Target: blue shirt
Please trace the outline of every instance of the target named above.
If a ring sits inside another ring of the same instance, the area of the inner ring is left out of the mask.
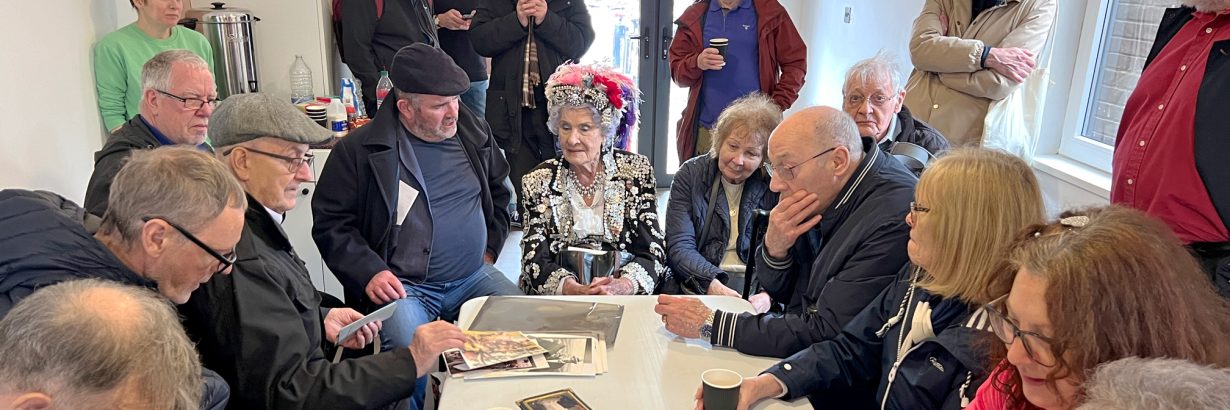
[[[163,146],[172,146],[176,144],[170,140],[167,136],[147,121],[139,113],[137,116],[141,121],[150,131],[162,147]],[[205,142],[196,146],[197,149],[202,151],[209,152],[208,146]]]
[[[709,41],[714,38],[727,38],[729,42],[725,54],[725,66],[717,70],[704,70],[703,75],[703,83],[699,98],[699,113],[698,122],[703,127],[712,129],[721,111],[735,99],[760,90],[757,14],[752,4],[753,0],[744,0],[736,7],[727,12],[723,11],[718,0],[710,1],[710,6],[705,18],[703,33],[704,46],[708,47]]]
[[[427,142],[413,136],[408,138],[419,166],[424,187],[420,195],[425,195],[432,219],[432,250],[429,257],[427,282],[436,283],[451,282],[468,276],[482,267],[487,238],[486,220],[481,207],[481,187],[459,138],[455,137],[436,143]],[[407,174],[402,178],[414,178]]]

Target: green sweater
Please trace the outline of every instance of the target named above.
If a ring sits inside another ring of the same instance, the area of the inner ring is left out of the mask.
[[[104,36],[93,48],[92,60],[100,114],[107,130],[115,129],[138,114],[142,93],[140,82],[141,69],[150,58],[163,51],[175,49],[185,49],[196,53],[206,61],[212,72],[214,65],[212,48],[204,36],[197,32],[181,26],[175,26],[170,37],[161,40],[152,38],[139,29],[135,22]]]

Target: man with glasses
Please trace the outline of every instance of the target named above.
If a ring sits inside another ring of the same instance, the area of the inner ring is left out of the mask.
[[[235,260],[235,249],[243,229],[245,204],[242,187],[219,162],[205,153],[187,147],[166,147],[157,149],[136,151],[115,177],[110,192],[110,209],[101,220],[65,198],[49,192],[9,189],[0,192],[0,318],[19,301],[40,288],[68,280],[94,278],[153,289],[177,305],[187,302],[193,291],[216,274],[228,273]],[[207,371],[203,408],[224,408],[229,391],[218,375]]]
[[[899,162],[888,157],[869,137],[860,138],[855,122],[848,115],[829,107],[810,107],[788,116],[773,132],[768,142],[768,158],[771,162],[771,190],[780,194],[780,200],[770,213],[768,227],[761,247],[755,251],[756,271],[761,284],[776,301],[784,301],[787,306],[783,315],[739,313],[712,310],[694,298],[661,296],[655,311],[663,316],[667,329],[683,337],[708,339],[714,346],[733,347],[742,352],[762,356],[785,357],[798,351],[784,344],[784,340],[798,341],[800,337],[781,337],[786,334],[836,334],[860,311],[891,284],[900,266],[907,262],[908,227],[904,221],[917,179]]]
[[[862,137],[871,137],[885,152],[893,153],[893,146],[900,141],[920,146],[933,155],[937,155],[949,149],[949,143],[943,135],[926,123],[912,116],[908,108],[903,105],[905,91],[897,65],[886,54],[881,53],[860,61],[849,69],[843,89],[843,110],[853,118]]]
[[[349,339],[338,341],[340,329],[364,316],[351,308],[322,308],[320,295],[309,279],[309,274],[281,227],[282,216],[296,206],[300,183],[312,180],[310,145],[328,141],[332,133],[314,123],[286,101],[265,93],[231,95],[217,110],[211,132],[219,157],[244,187],[248,204],[243,235],[236,249],[238,259],[233,275],[217,276],[203,286],[183,308],[187,328],[202,355],[203,364],[217,371],[233,386],[232,408],[318,408],[339,409],[379,407],[410,396],[417,377],[430,371],[444,348],[461,348],[465,341],[459,328],[447,322],[434,322],[417,327],[413,343],[380,354],[330,363],[321,341],[360,350],[375,338],[381,323],[368,323]]]
[[[141,79],[143,91],[139,114],[126,122],[111,134],[104,146],[95,155],[95,167],[86,192],[84,206],[87,211],[101,217],[107,209],[112,180],[132,151],[172,145],[189,145],[203,151],[213,152],[205,141],[208,123],[217,99],[216,87],[208,64],[194,53],[186,50],[168,50],[155,55],[142,68]]]

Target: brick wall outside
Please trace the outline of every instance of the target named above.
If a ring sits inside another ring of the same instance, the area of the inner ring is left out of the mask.
[[[1092,88],[1093,96],[1084,127],[1084,135],[1096,141],[1113,146],[1125,102],[1138,81],[1140,73],[1155,37],[1158,24],[1166,7],[1155,0],[1115,0],[1109,13],[1110,18],[1099,54],[1100,58],[1095,73],[1096,77]]]

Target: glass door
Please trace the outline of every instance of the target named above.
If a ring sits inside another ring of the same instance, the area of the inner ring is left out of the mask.
[[[674,33],[673,20],[692,2],[664,0],[586,0],[595,34],[594,43],[581,59],[582,63],[610,65],[635,80],[642,93],[639,135],[631,139],[631,150],[651,158],[659,187],[668,187],[679,164],[675,148],[674,127],[686,103],[687,91],[674,85],[670,79],[667,51]]]

